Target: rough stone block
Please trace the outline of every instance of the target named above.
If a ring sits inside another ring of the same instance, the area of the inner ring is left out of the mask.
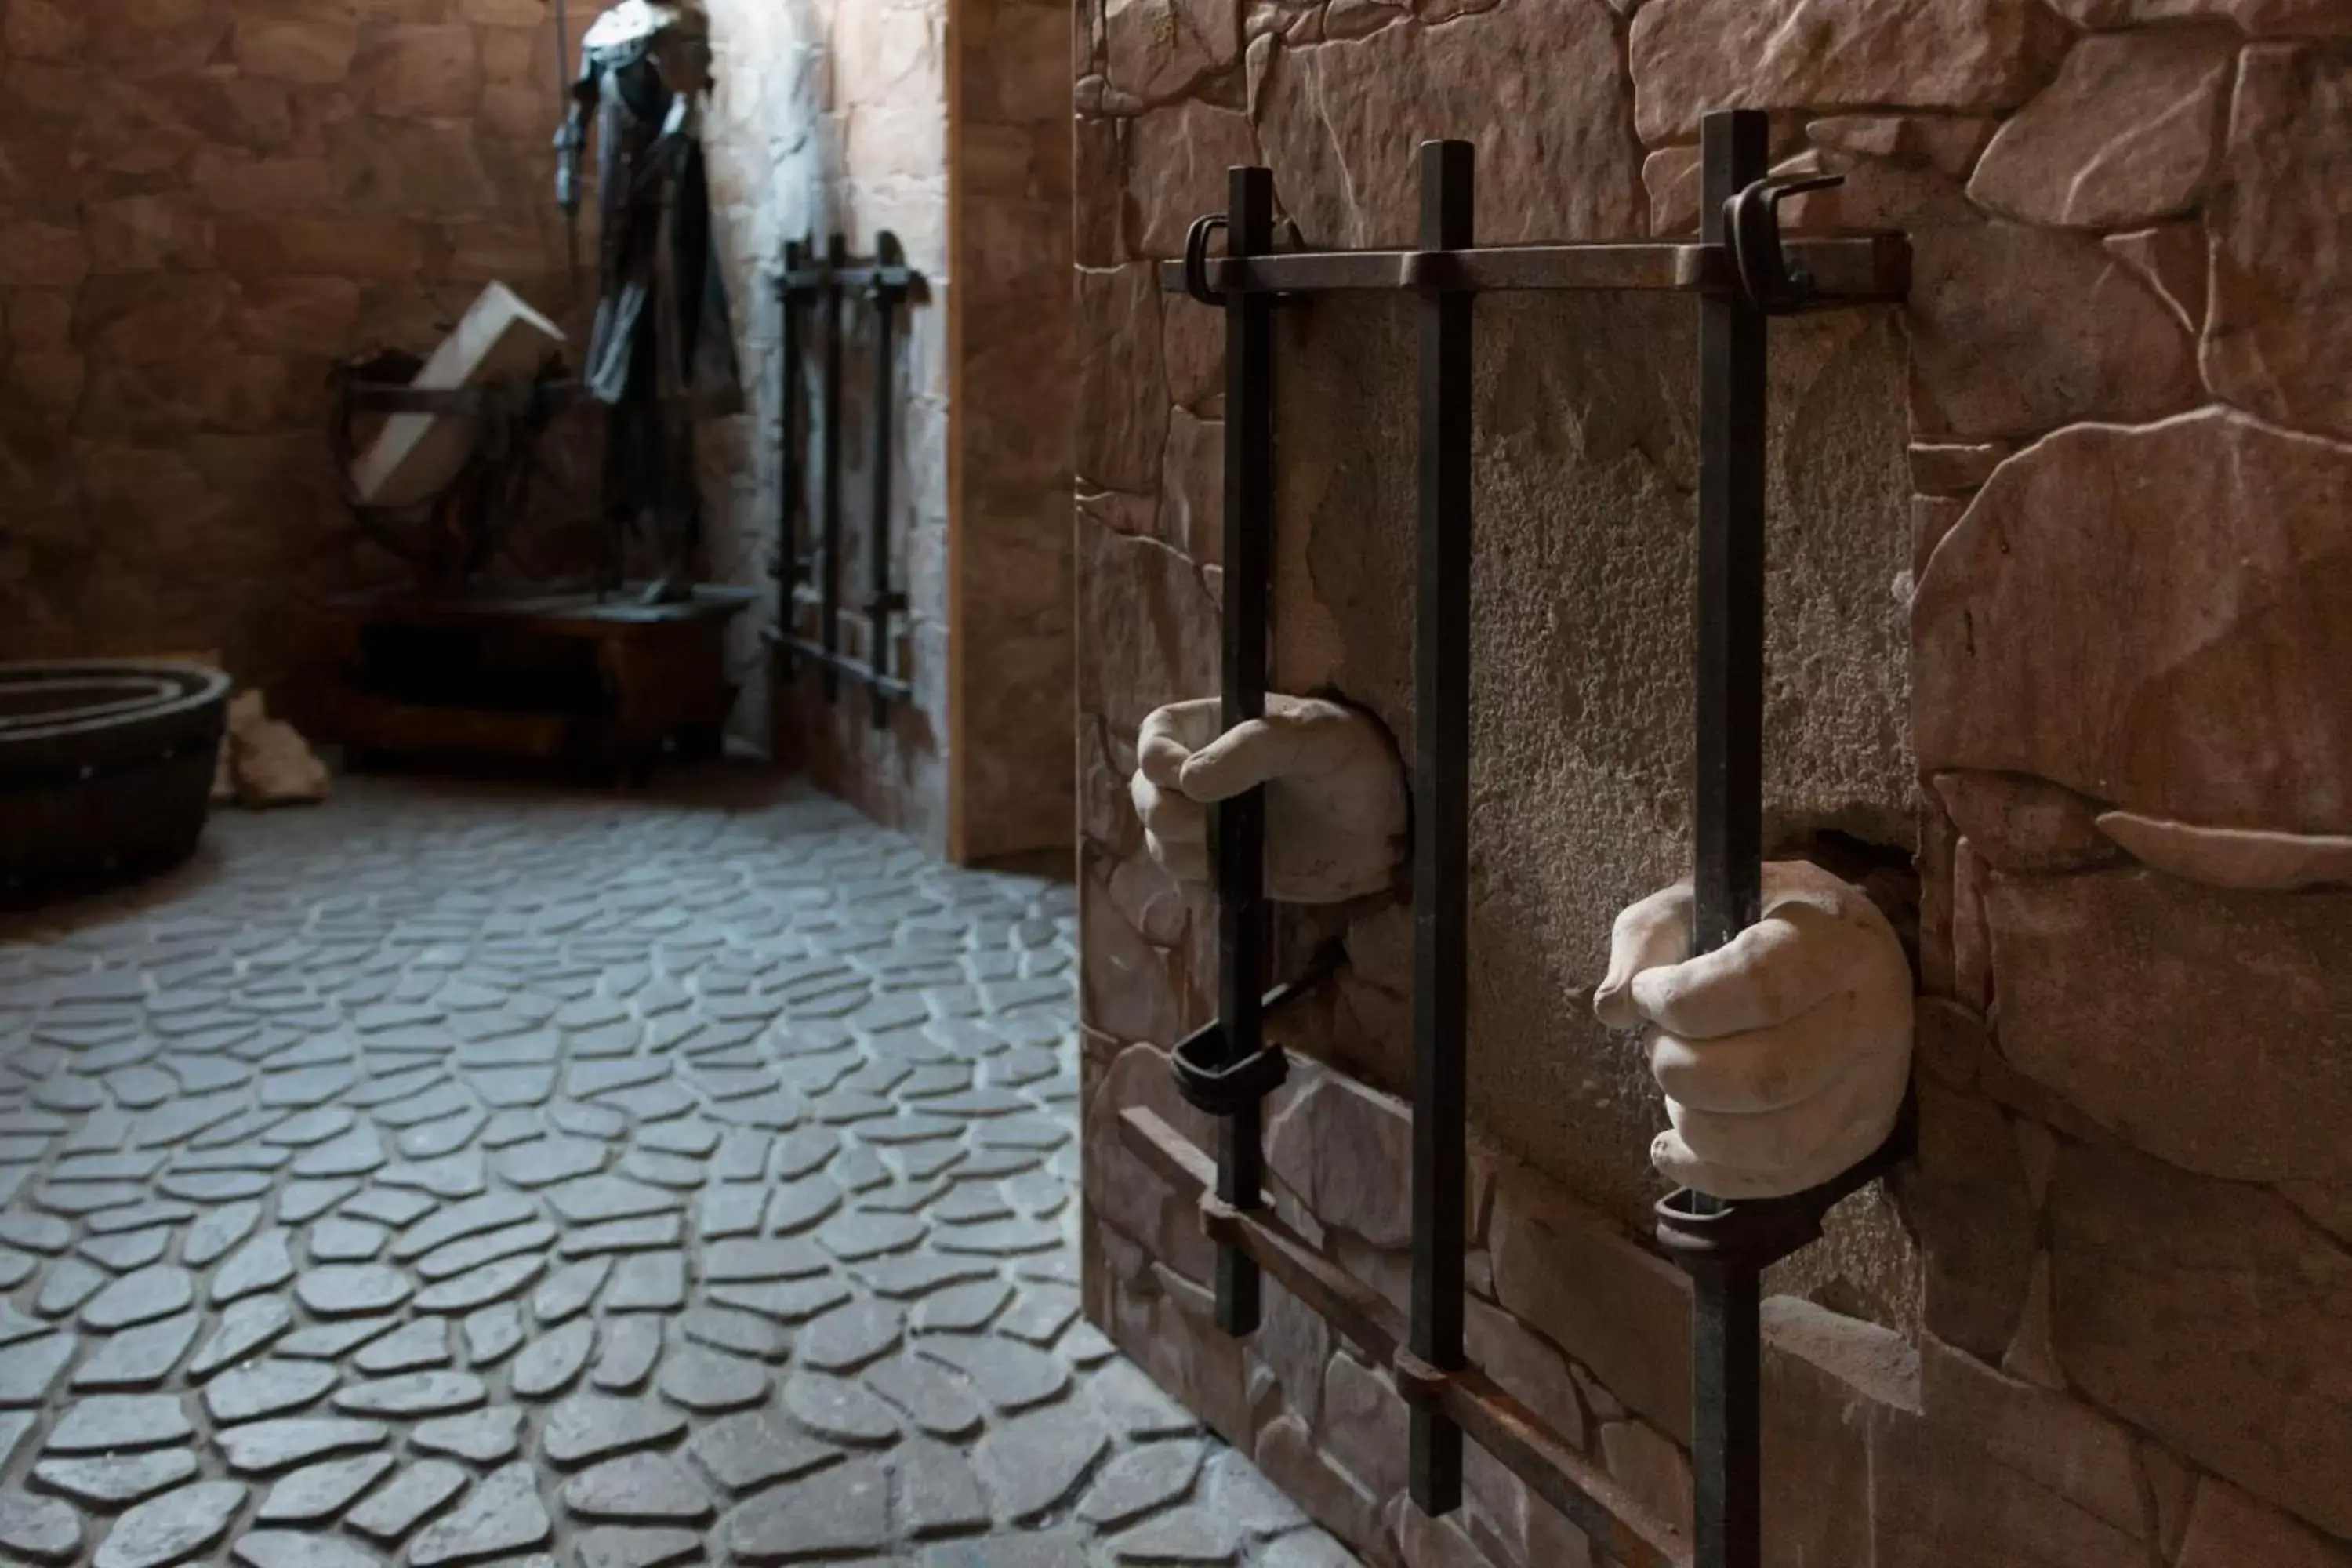
[[[1872,1568],[1869,1442],[1874,1422],[1918,1407],[1917,1354],[1894,1331],[1837,1314],[1797,1298],[1771,1297],[1761,1305],[1765,1563],[1769,1568]]]
[[[2114,844],[2097,826],[2098,804],[2069,790],[2027,774],[1948,770],[1934,774],[1931,784],[1973,851],[1996,870],[2013,873],[2053,873],[2085,869],[2114,862],[2119,857]]]
[[[473,114],[483,85],[476,31],[470,26],[443,24],[397,24],[372,30],[352,74],[367,107],[376,114],[402,119],[460,119]]]
[[[1525,1169],[1507,1170],[1497,1181],[1491,1239],[1497,1297],[1503,1306],[1585,1364],[1624,1403],[1681,1441],[1688,1440],[1690,1399],[1689,1294],[1687,1279],[1675,1268],[1623,1238],[1596,1215],[1558,1195]]]
[[[2267,426],[2230,410],[2210,409],[2140,430],[2091,426],[2058,432],[2001,466],[1934,558],[1914,604],[1914,717],[1922,766],[2028,773],[2131,808],[2189,822],[2341,833],[2352,826],[2352,712],[2334,694],[2345,660],[2343,619],[2311,588],[2352,550],[2352,447]]]
[[[1630,37],[1639,132],[1649,142],[1693,137],[1702,111],[1721,108],[1820,110],[1847,106],[1980,110],[2014,107],[2027,100],[2066,40],[2041,6],[2020,0],[1657,0],[1636,12]]]
[[[2222,169],[2207,223],[2211,238],[2211,304],[2200,355],[2205,381],[2215,394],[2284,425],[2352,437],[2352,383],[2342,368],[2352,360],[2352,324],[2328,305],[2352,286],[2352,215],[2340,199],[2340,171],[2352,157],[2352,65],[2338,55],[2286,45],[2246,48],[2241,58]]]
[[[1228,70],[1239,62],[1241,47],[1241,0],[1104,0],[1103,31],[1106,90],[1138,106],[1167,102],[1183,95],[1204,77]]]
[[[1151,267],[1132,264],[1108,271],[1080,270],[1077,280],[1079,340],[1094,346],[1080,358],[1076,471],[1081,481],[1108,490],[1144,493],[1157,491],[1160,448],[1164,444],[1170,398],[1161,364],[1160,322],[1163,306]]]
[[[1228,168],[1262,162],[1255,133],[1247,116],[1192,99],[1176,105],[1151,110],[1126,123],[1126,204],[1139,220],[1139,230],[1129,237],[1131,255],[1146,258],[1180,258],[1190,224],[1199,216],[1226,209]]]
[[[1989,210],[2031,222],[2105,229],[2138,225],[2189,209],[2203,195],[2220,153],[2222,111],[2234,60],[2233,41],[2224,33],[2154,31],[2085,38],[2071,51],[2053,85],[2003,125],[1979,160],[1968,187],[1971,197]]]
[[[1920,1148],[1917,1163],[1899,1181],[1901,1201],[1919,1237],[1927,1262],[1926,1318],[1934,1332],[1985,1360],[1997,1362],[2015,1331],[2033,1259],[2035,1215],[2015,1140],[2001,1111],[1985,1100],[1919,1084]]]
[[[2139,1479],[2129,1434],[2064,1395],[2013,1379],[1928,1335],[1919,1348],[1922,1410],[1938,1432],[1962,1440],[2120,1531],[2136,1535],[2145,1528]]]
[[[1339,1074],[1321,1074],[1266,1127],[1267,1166],[1299,1194],[1321,1225],[1349,1230],[1375,1247],[1403,1248],[1411,1244],[1412,1121],[1409,1109]]]
[[[2292,898],[2210,889],[2152,872],[2131,870],[2059,879],[1995,878],[1987,899],[2000,1006],[2001,1047],[2010,1062],[2139,1148],[2193,1172],[2239,1181],[2352,1181],[2352,1153],[2337,1132],[2352,1114],[2352,895],[2313,892]],[[2259,978],[2247,974],[2249,955],[2259,955]],[[2218,1039],[2238,1042],[2227,1052],[2210,1048]]]
[[[308,86],[332,85],[347,79],[361,41],[358,25],[351,16],[320,12],[312,14],[244,16],[238,19],[233,37],[234,57],[240,68],[257,76]]]
[[[1873,1423],[1870,1464],[1871,1515],[1876,1568],[2147,1568],[2147,1544],[1946,1432],[1932,1422],[1894,1412]]]
[[[2277,1196],[2259,1188],[2200,1178],[2126,1152],[2068,1147],[2060,1155],[2051,1199],[2055,1340],[2062,1364],[2090,1397],[2256,1495],[2339,1534],[2352,1533],[2352,1498],[2341,1482],[2352,1470],[2352,1410],[2339,1391],[2352,1384],[2352,1258]]]
[[[1508,0],[1439,27],[1407,22],[1359,40],[1274,49],[1258,98],[1259,135],[1277,178],[1280,200],[1311,243],[1327,247],[1411,244],[1418,234],[1417,141],[1427,135],[1458,135],[1477,144],[1477,236],[1482,243],[1633,237],[1642,233],[1650,204],[1642,185],[1642,153],[1628,129],[1626,93],[1612,19],[1598,5],[1560,6],[1536,0]]]
[[[2259,1503],[2226,1483],[2207,1478],[2199,1483],[2177,1563],[2179,1568],[2231,1568],[2260,1563],[2261,1568],[2342,1568],[2352,1560],[2352,1554],[2296,1521]]]

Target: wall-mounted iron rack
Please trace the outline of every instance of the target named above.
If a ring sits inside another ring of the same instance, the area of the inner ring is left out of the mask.
[[[1434,1516],[1460,1505],[1465,1432],[1580,1527],[1610,1559],[1639,1568],[1759,1568],[1761,1545],[1759,1279],[1764,1268],[1815,1239],[1829,1207],[1909,1155],[1916,1137],[1909,1113],[1879,1152],[1837,1180],[1795,1197],[1727,1203],[1685,1188],[1658,1204],[1657,1237],[1693,1282],[1695,1505],[1691,1537],[1649,1510],[1466,1359],[1464,1349],[1469,826],[1474,302],[1482,291],[1639,289],[1696,295],[1701,313],[1694,939],[1700,952],[1717,947],[1757,918],[1761,861],[1768,321],[1772,315],[1900,301],[1908,290],[1909,245],[1899,233],[1782,237],[1780,200],[1834,180],[1769,180],[1768,118],[1747,110],[1709,113],[1702,125],[1703,224],[1699,241],[1475,247],[1475,149],[1462,142],[1431,142],[1421,148],[1421,249],[1273,253],[1273,177],[1264,167],[1231,170],[1227,211],[1195,224],[1184,260],[1163,268],[1162,286],[1223,310],[1227,326],[1223,714],[1228,727],[1263,713],[1272,607],[1274,307],[1328,291],[1398,290],[1420,296],[1420,464],[1415,659],[1412,1281],[1408,1316],[1338,1268],[1274,1214],[1263,1193],[1262,1099],[1284,1080],[1283,1052],[1264,1038],[1269,939],[1262,799],[1255,790],[1217,807],[1214,833],[1220,913],[1219,1019],[1178,1047],[1175,1075],[1187,1100],[1219,1119],[1213,1161],[1148,1110],[1123,1113],[1125,1142],[1179,1190],[1199,1194],[1204,1230],[1218,1247],[1217,1321],[1229,1333],[1254,1332],[1267,1274],[1384,1364],[1412,1411],[1410,1481],[1414,1503]],[[1226,255],[1207,254],[1221,228]]]
[[[911,683],[892,667],[894,617],[908,607],[904,593],[893,587],[890,529],[895,338],[898,309],[922,290],[925,279],[908,267],[898,237],[886,230],[877,236],[875,258],[852,259],[843,235],[833,235],[821,254],[813,241],[788,243],[775,289],[782,309],[779,546],[774,567],[783,602],[770,638],[793,675],[805,663],[818,668],[826,701],[837,704],[843,679],[866,689],[874,729],[888,728],[892,703],[910,698]],[[875,374],[869,510],[863,614],[866,626],[866,658],[849,658],[840,647],[842,514],[841,442],[843,395],[844,301],[855,294],[872,314]],[[804,529],[800,407],[803,310],[814,306],[822,335],[821,410],[812,411],[819,422],[819,506]],[[820,625],[814,639],[799,635],[794,618],[794,591],[814,583],[820,597]]]

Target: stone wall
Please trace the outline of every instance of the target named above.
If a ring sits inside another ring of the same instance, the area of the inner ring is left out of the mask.
[[[551,205],[550,138],[558,110],[554,41],[544,0],[7,0],[0,17],[6,90],[0,112],[0,288],[7,325],[0,374],[0,658],[219,647],[238,675],[268,684],[316,665],[322,630],[310,609],[331,593],[399,577],[404,569],[360,537],[343,506],[324,440],[327,364],[368,344],[427,351],[488,279],[503,279],[559,313],[565,303],[563,238]],[[575,4],[576,26],[602,7]]]
[[[895,233],[928,286],[898,318],[893,372],[891,516],[895,580],[910,603],[894,655],[917,692],[879,731],[855,689],[829,708],[812,672],[750,705],[772,714],[774,749],[874,816],[966,861],[1069,844],[1068,395],[1068,136],[1067,15],[1056,0],[715,0],[710,8],[721,77],[709,135],[751,409],[709,442],[705,489],[718,515],[713,567],[724,580],[762,584],[776,549],[780,516],[781,317],[772,283],[786,241],[842,232],[854,255],[871,256],[882,231]],[[842,442],[844,647],[862,655],[874,410],[871,315],[852,300],[845,317]],[[801,407],[813,410],[820,396],[822,329],[803,311]],[[816,426],[803,421],[799,471],[806,517],[818,506]],[[737,655],[748,685],[764,692],[770,678],[747,625]],[[814,585],[801,589],[793,612],[803,636],[817,635]]]
[[[1158,294],[1151,274],[1238,162],[1270,163],[1284,213],[1318,245],[1409,242],[1413,141],[1451,133],[1480,143],[1480,239],[1630,237],[1695,229],[1696,117],[1709,106],[1770,110],[1782,167],[1844,172],[1847,186],[1796,205],[1801,224],[1899,224],[1914,236],[1916,283],[1903,310],[1776,325],[1769,805],[1778,839],[1863,869],[1916,935],[1924,1150],[1915,1170],[1851,1205],[1768,1312],[1771,1561],[1797,1565],[2336,1565],[2351,1563],[2352,1412],[2340,1348],[2352,1340],[2352,1184],[2336,1136],[2352,1081],[2346,708],[2320,685],[2346,666],[2348,342],[2328,307],[2352,251],[2336,184],[2351,153],[2352,10],[2319,0],[1988,0],[1927,5],[1800,0],[1085,0],[1079,51],[1080,632],[1089,1309],[1100,1324],[1374,1563],[1584,1563],[1584,1542],[1480,1455],[1463,1517],[1433,1525],[1402,1502],[1402,1409],[1380,1376],[1280,1290],[1247,1347],[1213,1331],[1196,1218],[1118,1142],[1116,1111],[1147,1104],[1206,1142],[1166,1080],[1164,1048],[1209,1013],[1209,914],[1151,868],[1124,794],[1137,722],[1157,702],[1214,689],[1221,348],[1214,313]],[[1677,302],[1492,300],[1481,303],[1474,1033],[1473,1355],[1637,1491],[1671,1514],[1688,1508],[1686,1298],[1641,1238],[1657,1103],[1632,1047],[1583,1023],[1612,910],[1680,869],[1685,821],[1692,328]],[[1314,306],[1281,318],[1276,676],[1286,689],[1332,685],[1408,726],[1412,341],[1403,305]],[[1349,937],[1353,973],[1290,1041],[1314,1059],[1269,1108],[1268,1152],[1283,1212],[1341,1263],[1403,1301],[1409,922],[1392,905],[1325,920]]]
[[[952,140],[956,268],[954,429],[956,766],[955,852],[959,859],[985,860],[1046,848],[1067,854],[1074,836],[1071,497],[1075,306],[1071,283],[1071,6],[1066,0],[959,0],[953,24],[957,75]]]
[[[891,479],[895,585],[908,596],[896,658],[917,689],[886,730],[872,729],[865,697],[852,687],[829,707],[813,671],[774,686],[767,702],[775,752],[875,817],[944,851],[949,826],[949,485],[948,0],[717,0],[709,5],[719,79],[708,141],[751,412],[714,436],[705,453],[705,495],[714,515],[714,574],[761,584],[778,549],[781,509],[781,315],[772,283],[787,241],[842,233],[855,256],[872,257],[880,232],[894,232],[929,289],[896,317]],[[853,300],[845,304],[841,579],[844,650],[863,658],[874,385],[872,315]],[[813,310],[803,310],[800,407],[818,406],[823,334]],[[799,466],[805,520],[819,508],[817,423],[803,416]],[[740,665],[756,693],[770,676],[747,625],[739,646]],[[818,635],[817,589],[802,588],[793,613],[803,636]]]

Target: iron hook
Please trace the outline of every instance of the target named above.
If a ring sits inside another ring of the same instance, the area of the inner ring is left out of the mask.
[[[1208,243],[1213,234],[1226,227],[1228,221],[1224,215],[1210,214],[1196,219],[1188,232],[1184,258],[1184,276],[1186,291],[1196,301],[1213,307],[1222,307],[1224,303],[1223,297],[1210,286],[1208,279]]]
[[[1769,313],[1785,313],[1808,309],[1815,281],[1808,272],[1789,263],[1782,242],[1779,212],[1780,203],[1789,196],[1842,185],[1843,174],[1769,177],[1750,184],[1725,204],[1725,233],[1739,288],[1754,306]]]

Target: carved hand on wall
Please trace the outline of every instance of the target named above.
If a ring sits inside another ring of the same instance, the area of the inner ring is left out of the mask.
[[[1360,710],[1325,700],[1270,694],[1265,717],[1223,731],[1221,702],[1212,698],[1162,706],[1145,718],[1139,736],[1139,767],[1129,788],[1153,859],[1181,882],[1207,883],[1213,868],[1208,845],[1209,806],[1262,784],[1265,786],[1266,892],[1275,900],[1297,903],[1337,903],[1388,888],[1404,851],[1407,820],[1406,790],[1401,763],[1391,737],[1377,719]]]
[[[1614,923],[1610,972],[1593,996],[1596,1015],[1612,1029],[1643,1027],[1651,1068],[1667,1099],[1672,1129],[1653,1141],[1653,1161],[1671,1180],[1721,1199],[1764,1198],[1806,1191],[1859,1163],[1883,1143],[1899,1115],[1907,1085],[1913,1031],[1913,982],[1903,947],[1889,923],[1862,890],[1803,861],[1764,866],[1760,920],[1717,952],[1690,958],[1691,885],[1681,883],[1626,909]]]

